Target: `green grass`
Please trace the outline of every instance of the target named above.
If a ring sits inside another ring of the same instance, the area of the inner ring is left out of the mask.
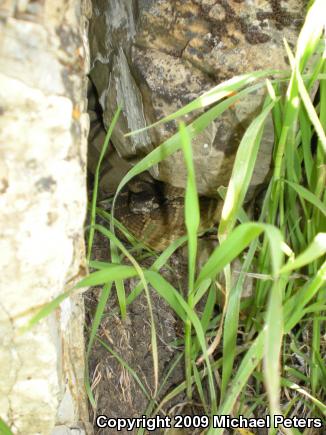
[[[245,74],[221,84],[160,122],[175,120],[194,110],[208,108],[186,127],[181,120],[179,131],[136,164],[121,181],[114,199],[111,215],[97,206],[97,188],[101,162],[118,114],[110,127],[98,166],[91,209],[91,223],[88,241],[90,265],[95,271],[78,284],[77,288],[99,285],[103,288],[90,333],[87,354],[88,358],[96,339],[126,368],[137,383],[141,383],[137,374],[110,345],[96,336],[114,282],[121,314],[124,319],[129,305],[145,290],[150,320],[155,391],[152,397],[144,384],[139,385],[149,402],[146,415],[155,415],[173,399],[184,393],[190,402],[196,396],[207,413],[252,416],[252,412],[291,415],[299,410],[302,416],[321,416],[326,414],[325,399],[326,372],[323,360],[325,349],[322,340],[325,322],[326,234],[325,152],[326,104],[326,61],[323,22],[326,12],[323,0],[312,1],[294,55],[285,42],[291,70],[287,72],[267,71]],[[148,169],[179,149],[183,150],[188,175],[185,200],[185,220],[187,235],[158,255],[143,248],[129,235],[131,247],[128,251],[115,235],[114,207],[117,194],[134,176]],[[239,99],[260,88],[266,88],[266,98],[260,114],[249,125],[238,148],[230,181],[226,190],[218,190],[224,199],[222,216],[215,234],[220,242],[200,270],[196,270],[199,211],[191,144],[192,139]],[[155,325],[148,284],[162,297],[184,324],[183,352],[173,363],[164,380],[159,372]],[[257,220],[253,222],[244,210],[244,201],[252,176],[266,121],[269,115],[273,117],[275,140],[273,156],[273,172]],[[184,243],[188,243],[188,291],[185,297],[159,273],[161,268],[167,265],[172,253]],[[94,230],[110,240],[112,263],[91,261]],[[178,363],[184,366],[185,380],[162,397],[160,392]],[[219,314],[215,312],[216,284],[221,278],[224,274],[224,303]],[[53,310],[73,289],[43,308],[31,322],[29,327]],[[245,278],[251,273],[254,291],[248,300],[241,297]],[[242,266],[236,282],[231,281],[231,261],[239,258]],[[143,253],[157,257],[150,268],[143,268],[137,260]],[[125,291],[124,280],[138,276],[138,283],[128,296]],[[95,224],[97,214],[106,219],[111,230]],[[319,98],[312,101],[309,94],[317,85]],[[95,405],[87,374],[86,383],[91,403]],[[210,428],[208,434],[220,434],[223,430]],[[123,258],[127,258],[130,265],[122,264]],[[287,90],[285,95],[279,91],[285,86]],[[200,301],[205,309],[197,309]],[[299,358],[301,365],[293,364]]]
[[[325,306],[325,265],[322,258],[326,251],[325,228],[325,129],[326,121],[325,52],[320,15],[321,2],[315,2],[308,13],[307,19],[299,37],[295,56],[286,45],[291,67],[290,76],[279,75],[273,70],[273,77],[264,82],[263,78],[271,77],[271,71],[242,75],[220,85],[160,122],[175,120],[194,110],[216,103],[187,127],[181,122],[179,131],[133,167],[120,183],[116,196],[131,178],[156,164],[179,149],[183,150],[188,176],[185,200],[185,222],[187,230],[188,256],[188,293],[185,300],[177,290],[159,274],[159,270],[168,260],[176,245],[166,250],[156,261],[152,269],[143,271],[144,277],[167,302],[184,323],[184,355],[185,381],[168,394],[155,409],[156,396],[148,412],[155,414],[172,398],[185,391],[190,402],[195,391],[207,413],[236,414],[240,399],[245,414],[259,403],[260,408],[272,414],[290,413],[301,402],[306,414],[319,416],[325,412],[323,387],[325,379],[321,352],[321,332]],[[212,253],[200,271],[196,271],[197,243],[199,220],[199,212],[191,145],[192,139],[240,98],[264,86],[267,90],[267,96],[261,112],[252,122],[246,131],[239,146],[230,181],[224,197],[224,206],[217,233],[220,244]],[[251,222],[242,208],[253,172],[264,129],[266,119],[272,113],[275,130],[273,172],[258,222]],[[299,343],[307,327],[311,334],[310,342],[305,342],[305,374],[291,367],[291,350],[293,330]],[[215,283],[222,271],[225,276],[225,303],[217,322],[212,305],[215,301]],[[245,277],[252,270],[266,279],[255,279],[253,293],[248,307],[243,310],[241,295]],[[236,283],[232,285],[230,264],[236,258],[242,259],[242,269]],[[314,105],[308,93],[319,83],[320,103]],[[284,388],[294,391],[292,404],[285,409]],[[251,393],[247,402],[244,394],[250,378],[255,386],[255,394]],[[132,301],[144,288],[143,282],[137,286],[128,302]],[[110,266],[102,264],[101,271],[107,270],[111,282],[115,279]],[[195,308],[202,299],[206,308],[201,317]],[[279,93],[279,83],[288,83],[286,97]],[[239,331],[242,338],[242,349],[240,355],[238,347]],[[217,337],[210,346],[206,337],[213,335]],[[312,143],[317,136],[317,144],[314,152]],[[221,382],[219,386],[215,381],[217,372]],[[204,370],[197,363],[199,359],[205,366]],[[210,429],[209,433],[221,433],[216,429]],[[309,74],[304,70],[309,61]],[[287,373],[291,373],[291,381],[286,378]],[[97,275],[97,271],[93,276],[93,285]]]
[[[3,435],[13,435],[12,431],[10,429],[4,421],[0,418],[0,433]]]

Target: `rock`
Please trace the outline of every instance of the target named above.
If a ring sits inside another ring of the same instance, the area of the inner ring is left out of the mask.
[[[219,83],[239,74],[262,69],[289,69],[283,46],[283,37],[293,48],[303,19],[306,0],[287,1],[275,0],[167,0],[111,1],[107,3],[99,0],[94,0],[90,34],[93,67],[91,77],[96,86],[103,110],[104,124],[108,127],[117,106],[122,104],[123,110],[112,141],[120,156],[132,163],[140,159],[173,134],[177,128],[177,124],[172,122],[125,139],[124,134],[146,126],[168,115]],[[264,100],[265,90],[261,90],[236,103],[192,142],[198,189],[200,195],[215,195],[218,187],[228,183],[238,145],[247,126],[260,109]],[[186,172],[182,153],[178,151],[150,171],[154,177],[179,187],[185,187]],[[272,120],[268,120],[250,187],[251,192],[264,181],[270,169],[273,138]],[[192,113],[186,121],[195,119]]]

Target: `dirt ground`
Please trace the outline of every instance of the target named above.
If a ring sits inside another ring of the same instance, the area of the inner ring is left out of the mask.
[[[151,348],[151,333],[147,300],[144,291],[127,309],[127,318],[123,321],[119,312],[114,286],[113,288],[98,333],[102,340],[108,344],[137,374],[149,394],[153,397],[154,389],[153,362]],[[97,403],[97,408],[91,411],[94,424],[94,431],[97,435],[118,433],[116,429],[99,429],[94,422],[97,415],[105,415],[111,418],[127,418],[140,417],[144,415],[149,402],[135,380],[126,368],[104,347],[96,341],[89,362],[90,374],[93,393]],[[177,340],[181,334],[183,326],[181,322],[167,304],[154,290],[150,289],[153,313],[156,329],[159,360],[159,378],[161,383],[172,362],[180,353],[177,346]],[[165,278],[177,287],[184,289],[187,277],[186,261],[181,253],[175,253],[171,258],[169,263],[171,267],[166,267],[161,271]],[[96,308],[101,288],[92,288],[85,295],[86,317],[87,321],[86,332],[86,339]],[[174,386],[184,380],[183,358],[181,362],[169,377],[160,394],[160,399]],[[186,397],[183,393],[163,407],[160,415],[183,413],[186,405]],[[98,233],[95,238],[95,256],[97,260],[106,261],[109,250],[108,242]],[[126,282],[126,294],[128,294],[138,281],[133,279]],[[136,431],[121,430],[120,434],[136,433]],[[153,260],[146,259],[144,265],[148,267]],[[160,434],[164,432],[158,430],[149,433]],[[176,434],[187,432],[172,432]]]

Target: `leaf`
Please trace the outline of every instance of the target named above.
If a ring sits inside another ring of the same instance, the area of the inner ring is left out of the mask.
[[[12,431],[11,430],[4,421],[0,418],[0,431],[1,435],[13,435]]]
[[[312,242],[304,252],[303,252],[297,257],[294,260],[290,259],[287,263],[280,271],[281,274],[288,273],[296,269],[298,269],[312,262],[320,257],[325,254],[326,250],[326,233],[320,233],[315,236]]]
[[[238,213],[246,195],[252,176],[258,153],[260,143],[262,136],[264,123],[267,117],[274,106],[276,101],[274,101],[267,105],[260,115],[255,118],[247,129],[239,145],[232,171],[222,212],[221,219],[218,231],[220,240],[231,230],[235,223]]]
[[[284,180],[284,182],[294,189],[298,194],[300,196],[313,205],[322,213],[326,216],[326,205],[310,191],[304,187],[296,183],[290,181]]]
[[[256,223],[244,223],[235,228],[227,237],[213,252],[202,268],[195,285],[197,288],[205,279],[214,279],[219,272],[236,257],[257,237],[258,237],[264,230],[269,241],[269,245],[271,252],[273,274],[276,275],[279,271],[283,258],[282,247],[283,238],[279,230],[271,225]]]
[[[262,78],[277,74],[284,74],[284,71],[272,70],[265,70],[263,71],[257,71],[233,77],[230,79],[221,83],[214,87],[172,114],[167,116],[160,120],[144,128],[133,131],[125,135],[126,137],[140,133],[151,128],[153,128],[163,123],[170,122],[195,110],[201,109],[219,101],[224,98],[236,93],[240,89],[250,84],[256,80]]]
[[[95,172],[94,185],[92,197],[90,217],[90,230],[88,240],[88,249],[87,255],[88,263],[90,260],[95,230],[94,227],[96,219],[96,205],[98,192],[99,178],[101,164],[106,153],[112,133],[114,129],[120,115],[121,109],[122,108],[118,108],[113,118],[110,126],[107,132],[97,165]]]

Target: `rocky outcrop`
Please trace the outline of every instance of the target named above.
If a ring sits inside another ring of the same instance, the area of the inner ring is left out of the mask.
[[[85,434],[88,423],[88,412],[84,381],[84,310],[82,294],[74,295],[25,333],[20,331],[41,308],[78,282],[86,273],[84,238],[84,221],[86,213],[86,150],[89,122],[86,110],[86,75],[88,68],[87,19],[87,1],[67,0],[34,2],[20,2],[8,0],[0,3],[0,253],[0,417],[10,428],[13,434],[34,435]]]
[[[131,162],[136,161],[152,150],[175,132],[177,127],[174,121],[129,138],[124,137],[125,133],[146,126],[178,109],[215,85],[238,74],[263,69],[287,69],[288,65],[283,46],[283,37],[293,46],[303,19],[306,0],[154,0],[131,1],[127,0],[93,0],[93,16],[90,27],[91,57],[92,66],[91,77],[97,89],[102,107],[104,123],[108,126],[118,105],[123,106],[123,112],[113,136],[113,143],[120,156]],[[228,183],[237,147],[247,125],[260,108],[264,97],[264,91],[260,91],[238,102],[193,141],[193,149],[199,193],[205,195],[214,195],[218,186]],[[178,152],[161,163],[158,168],[152,168],[152,176],[180,187],[184,186],[186,176],[182,153]],[[270,121],[266,128],[255,172],[251,184],[251,190],[263,182],[270,167],[273,134]]]

